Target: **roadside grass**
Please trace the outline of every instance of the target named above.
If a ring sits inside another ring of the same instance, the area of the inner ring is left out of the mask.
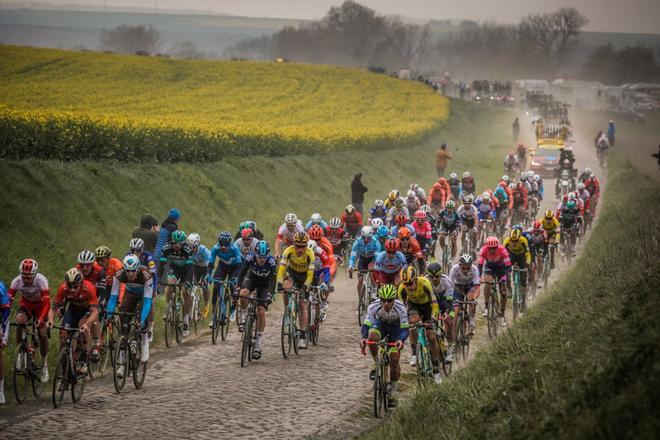
[[[657,219],[660,214],[659,184],[637,172],[619,153],[610,157],[607,189],[601,203],[599,219],[582,255],[521,320],[475,356],[474,360],[437,389],[420,392],[412,399],[402,403],[390,419],[363,437],[367,439],[434,438],[657,438],[660,422],[657,409],[660,402],[660,364],[659,360],[660,322],[656,313],[660,308],[660,272],[656,257],[660,251],[660,228]]]

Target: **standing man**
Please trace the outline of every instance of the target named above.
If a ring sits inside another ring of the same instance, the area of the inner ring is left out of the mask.
[[[436,165],[437,173],[438,177],[443,177],[445,169],[447,165],[448,160],[452,160],[452,155],[447,150],[447,144],[443,143],[440,147],[436,154]]]
[[[150,214],[144,214],[141,218],[139,227],[134,230],[132,234],[132,238],[138,238],[143,240],[144,244],[144,250],[152,254],[152,256],[155,251],[158,238],[158,223],[155,217]]]
[[[361,182],[362,173],[357,173],[354,177],[353,181],[351,183],[351,203],[362,216],[363,210],[364,195],[369,189]]]
[[[520,128],[519,119],[520,118],[516,117],[513,123],[512,128],[513,132],[513,136],[514,142],[517,142],[519,137],[520,132]]]

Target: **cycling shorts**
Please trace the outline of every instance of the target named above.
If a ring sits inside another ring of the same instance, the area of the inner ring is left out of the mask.
[[[377,271],[376,274],[376,278],[377,282],[379,285],[390,284],[396,284],[396,280],[397,282],[399,278],[399,271],[389,274],[381,271]]]
[[[258,302],[256,306],[262,306],[267,310],[271,300],[272,296],[270,290],[270,284],[267,279],[256,276],[250,272],[244,277],[241,287],[251,292],[256,291],[256,298],[260,300],[268,300],[268,302]]]
[[[205,278],[207,274],[207,267],[205,266],[193,265],[193,284],[202,284],[202,283]]]
[[[426,303],[422,304],[418,304],[410,302],[407,302],[408,315],[418,314],[423,322],[432,322],[432,306],[431,302]]]
[[[379,340],[385,337],[392,342],[397,341],[401,332],[400,324],[398,323],[395,324],[385,323],[377,320],[369,329],[369,333],[377,333],[379,336]],[[397,348],[393,347],[389,347],[389,351],[393,351]]]
[[[368,257],[360,256],[359,255],[358,262],[358,270],[362,271],[364,270],[368,270],[371,263],[374,262],[375,256]]]
[[[291,280],[292,281],[295,288],[302,289],[305,284],[307,277],[307,272],[302,272],[302,273],[287,269],[287,278]]]
[[[185,279],[187,271],[187,268],[185,267],[170,266],[169,273],[168,271],[167,278],[168,280],[172,279],[176,279],[177,284],[181,282]]]
[[[69,306],[66,311],[62,319],[61,326],[63,327],[78,328],[80,320],[84,318],[89,317],[91,313],[91,307],[83,308],[78,308]]]
[[[453,297],[453,301],[457,302],[458,301],[464,301],[468,300],[467,295],[473,287],[474,285],[473,284],[461,285],[455,284],[454,286]]]
[[[50,308],[50,303],[41,301],[37,302],[32,302],[26,301],[21,298],[21,299],[17,313],[21,313],[26,315],[28,319],[37,319],[44,313],[44,319],[47,319],[47,313]],[[44,312],[44,308],[46,309]]]
[[[220,264],[219,263],[212,278],[224,280],[228,278],[229,280],[233,279],[237,279],[240,274],[241,264],[230,265]]]

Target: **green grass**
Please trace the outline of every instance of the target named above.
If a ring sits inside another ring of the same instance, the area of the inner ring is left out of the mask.
[[[657,183],[639,173],[619,155],[611,155],[607,187],[596,227],[582,255],[571,270],[564,274],[516,326],[480,352],[471,363],[438,389],[420,393],[399,407],[394,416],[363,438],[370,439],[433,438],[637,438],[656,438],[660,428],[658,413],[660,381],[659,343],[660,329],[657,313],[660,308],[660,273],[658,264],[660,199]]]
[[[161,221],[173,205],[182,212],[181,228],[187,232],[200,232],[203,244],[212,245],[221,229],[235,230],[239,222],[247,218],[254,219],[270,241],[287,212],[292,211],[305,221],[316,210],[327,219],[339,213],[350,200],[350,182],[356,172],[363,172],[363,182],[369,187],[365,205],[370,205],[377,198],[384,198],[393,186],[404,190],[414,180],[428,189],[436,179],[435,152],[440,142],[448,142],[451,150],[459,149],[447,170],[463,172],[469,163],[480,189],[486,181],[493,184],[500,173],[500,159],[508,147],[510,114],[455,101],[450,119],[440,135],[422,145],[402,145],[400,149],[377,152],[360,151],[272,158],[259,157],[203,164],[120,164],[113,162],[64,162],[31,160],[17,161],[0,160],[0,184],[4,191],[0,196],[0,205],[8,215],[3,216],[1,232],[0,278],[8,283],[16,274],[21,258],[36,257],[54,292],[68,268],[74,265],[77,252],[104,244],[112,248],[115,256],[122,257],[142,213],[151,212]],[[157,320],[156,340],[162,341],[161,321]],[[157,317],[162,315],[163,304],[161,298],[156,301]],[[13,344],[5,358],[13,360]]]

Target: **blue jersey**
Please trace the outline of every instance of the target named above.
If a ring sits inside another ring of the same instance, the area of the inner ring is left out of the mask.
[[[389,274],[395,273],[400,271],[407,263],[406,258],[402,252],[397,251],[394,255],[390,257],[386,251],[382,251],[376,256],[375,269],[382,272]]]
[[[211,251],[205,246],[200,244],[197,250],[197,252],[193,255],[192,260],[194,265],[206,268],[208,266],[211,256]]]
[[[349,262],[349,267],[354,267],[355,262],[358,256],[367,258],[371,258],[382,250],[380,242],[376,238],[371,238],[368,243],[365,243],[363,237],[359,237],[353,244]]]
[[[211,250],[211,254],[209,260],[209,270],[210,272],[215,264],[216,257],[219,260],[219,264],[226,266],[233,266],[238,265],[242,263],[242,258],[240,250],[235,244],[231,243],[227,246],[227,250],[225,252],[221,252],[219,244],[215,244]]]
[[[263,265],[258,264],[256,255],[252,252],[250,252],[245,256],[246,269],[249,270],[252,275],[261,278],[268,278],[276,275],[278,265],[276,259],[271,255],[267,256]]]
[[[390,236],[394,237],[398,237],[398,232],[399,228],[396,224],[390,228]],[[411,233],[411,235],[414,239],[416,236],[416,232],[414,228],[411,224],[406,224],[405,226]]]
[[[385,221],[387,216],[387,212],[386,208],[382,207],[372,207],[369,212],[369,215],[371,219],[377,218],[381,218],[384,222]]]
[[[322,220],[318,223],[311,222],[313,221],[311,220],[310,220],[306,223],[305,230],[309,230],[314,224],[319,224],[322,228],[324,230],[326,229],[328,225],[327,224],[324,220]]]

